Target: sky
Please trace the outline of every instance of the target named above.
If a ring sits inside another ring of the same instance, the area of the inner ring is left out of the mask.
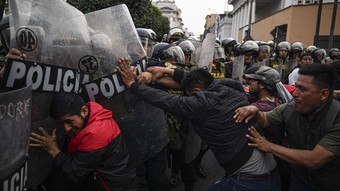
[[[182,12],[181,15],[183,20],[184,26],[184,28],[188,28],[189,33],[190,32],[194,32],[195,36],[198,36],[204,32],[205,16],[211,14],[221,14],[227,11],[227,0],[175,0],[175,4],[176,4],[178,8],[180,8]],[[231,5],[229,6],[228,7],[228,11],[232,11],[232,5]]]

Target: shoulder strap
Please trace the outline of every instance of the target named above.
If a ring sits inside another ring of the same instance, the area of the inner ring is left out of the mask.
[[[332,103],[329,109],[328,110],[325,120],[325,131],[329,130],[332,126],[337,116],[340,111],[340,102],[334,99],[333,98]]]

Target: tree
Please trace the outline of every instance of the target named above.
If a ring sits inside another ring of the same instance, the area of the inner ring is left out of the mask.
[[[163,37],[161,36],[169,31],[169,22],[167,18],[163,16],[160,11],[156,7],[152,5],[150,0],[94,0],[90,1],[86,0],[68,0],[67,2],[74,6],[78,9],[84,13],[92,12],[93,11],[102,9],[123,3],[126,4],[130,12],[132,18],[137,29],[138,28],[151,28],[156,32],[158,40],[159,40]]]
[[[6,6],[7,8],[7,0],[0,0],[0,22],[2,20],[5,8]]]

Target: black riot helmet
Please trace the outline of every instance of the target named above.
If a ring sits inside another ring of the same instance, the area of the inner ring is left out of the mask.
[[[143,28],[137,28],[136,30],[138,34],[141,41],[143,47],[146,53],[148,58],[152,58],[151,57],[153,51],[154,43],[154,38],[152,34],[151,34],[149,29]]]
[[[178,43],[178,45],[182,50],[185,55],[193,54],[195,51],[196,50],[195,47],[190,40],[182,40],[182,41]]]
[[[312,54],[312,58],[315,60],[317,60],[318,56],[321,60],[325,58],[326,54],[326,53],[325,49],[319,48],[317,48],[313,50],[311,54]]]
[[[337,48],[334,48],[330,49],[328,54],[330,58],[330,59],[334,60],[336,58],[340,59],[340,50]]]
[[[182,29],[175,27],[176,28],[171,28],[168,33],[167,37],[168,41],[166,42],[171,43],[177,41],[181,39],[185,38],[185,35]]]
[[[5,18],[4,16],[0,23],[0,37],[1,43],[4,49],[8,52],[10,48],[10,38],[9,21],[9,16],[5,16]]]
[[[162,61],[165,61],[173,63],[184,63],[184,54],[181,48],[178,46],[174,44],[170,44],[162,42],[155,45],[153,50],[152,57],[154,59],[158,59]]]
[[[259,47],[257,43],[251,40],[249,40],[239,45],[237,49],[236,54],[237,56],[241,55],[250,54],[254,57],[256,57],[258,53],[259,49]]]
[[[237,41],[233,38],[228,38],[223,40],[222,39],[221,46],[225,49],[227,49],[227,47],[233,47],[236,43],[237,45]]]

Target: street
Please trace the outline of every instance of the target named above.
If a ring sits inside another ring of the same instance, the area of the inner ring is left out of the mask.
[[[207,172],[208,176],[206,179],[201,178],[197,176],[196,177],[196,182],[194,186],[194,191],[207,191],[210,186],[219,179],[223,176],[224,172],[223,168],[220,166],[210,150],[204,156],[202,161],[202,165],[205,171]],[[184,186],[182,182],[180,181],[178,185],[174,188],[172,188],[172,191],[184,191]]]

